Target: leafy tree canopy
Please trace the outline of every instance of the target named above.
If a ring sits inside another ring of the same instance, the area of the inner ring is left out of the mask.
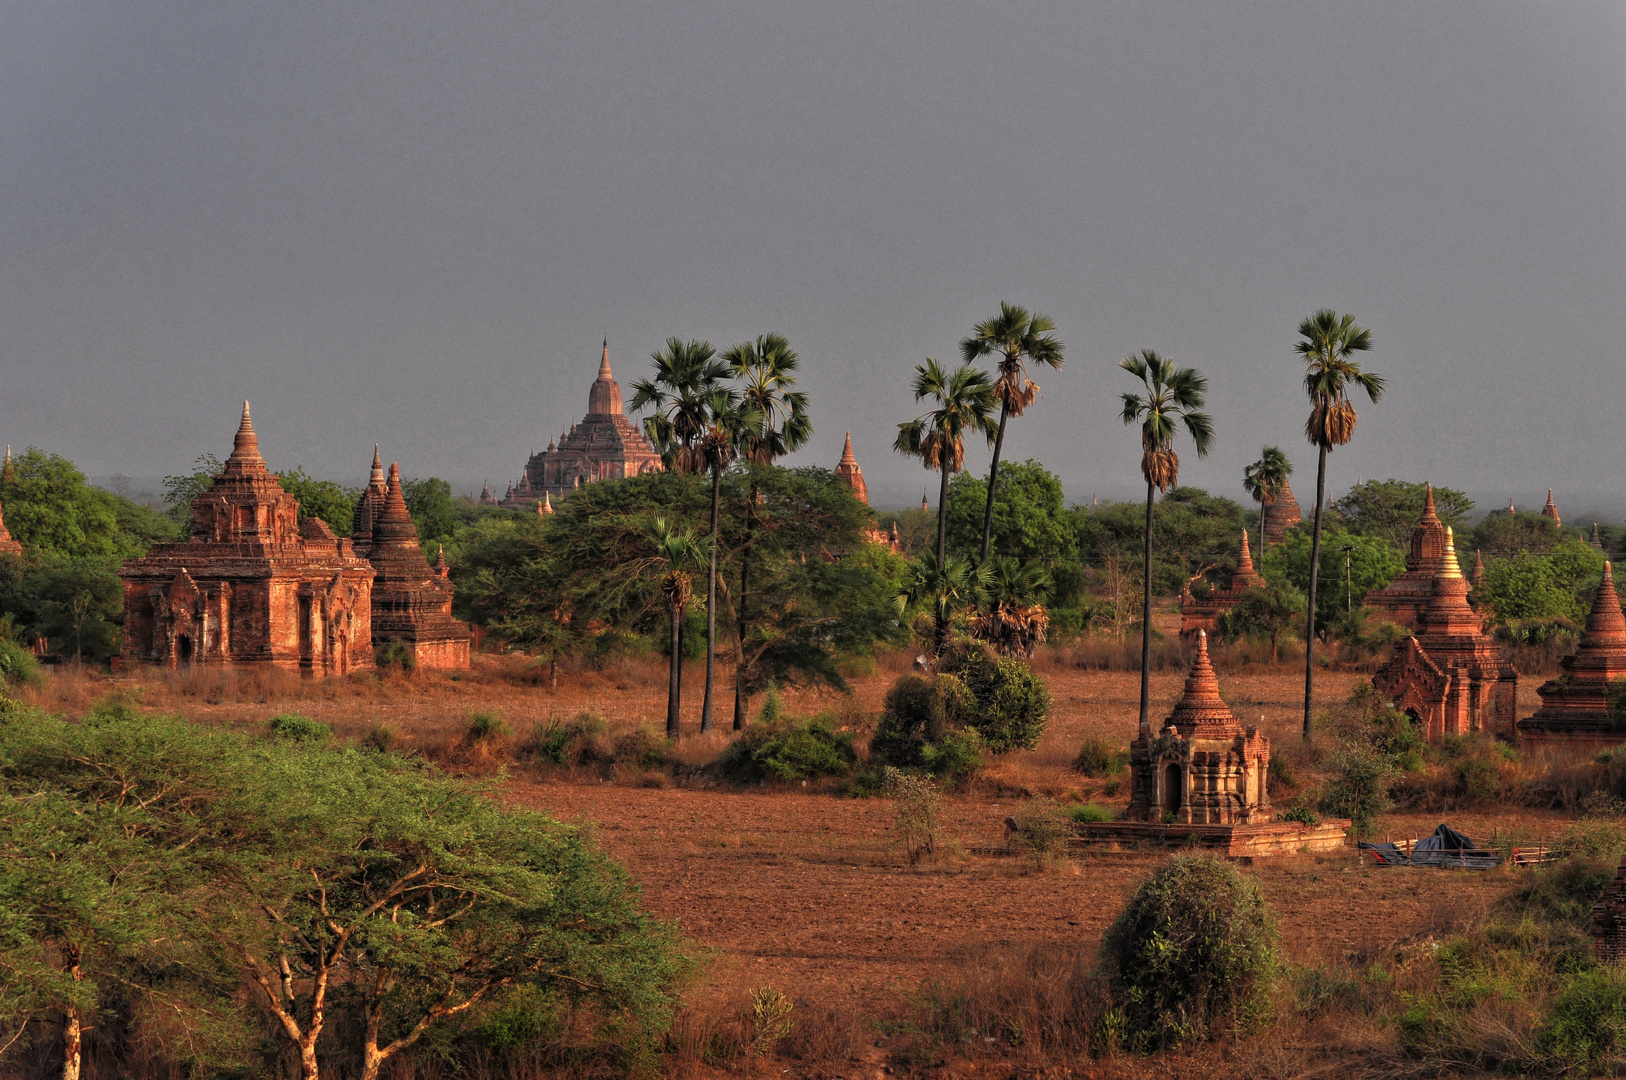
[[[1471,561],[1473,551],[1480,551],[1486,558],[1510,556],[1520,552],[1540,554],[1554,549],[1568,535],[1574,535],[1540,514],[1523,512],[1510,515],[1496,510],[1488,515],[1469,533],[1466,544],[1459,537],[1457,546],[1460,555],[1465,555]]]
[[[413,479],[403,482],[403,495],[418,531],[420,541],[427,546],[432,542],[442,542],[454,534],[458,521],[449,483],[438,478],[431,477],[426,479]]]
[[[1230,499],[1213,496],[1200,489],[1182,486],[1170,490],[1159,503],[1153,526],[1153,575],[1156,592],[1166,595],[1177,594],[1199,575],[1223,582],[1235,568],[1245,521],[1243,506]],[[1145,506],[1137,502],[1102,502],[1098,508],[1077,507],[1071,512],[1081,553],[1094,565],[1099,565],[1107,551],[1139,563],[1143,539]]]
[[[32,558],[44,553],[69,558],[134,558],[144,554],[153,542],[177,539],[176,530],[154,512],[113,493],[90,486],[83,474],[64,458],[31,447],[14,461],[14,481],[0,484],[0,499],[8,528]]]
[[[350,536],[354,529],[354,510],[361,493],[359,489],[346,488],[335,482],[314,479],[299,466],[281,474],[279,478],[283,490],[297,498],[300,504],[299,517],[300,522],[312,517],[320,518],[339,536]]]
[[[1348,609],[1360,608],[1366,592],[1386,585],[1405,569],[1404,554],[1385,537],[1352,533],[1324,519],[1316,614],[1318,625],[1329,625]],[[1272,546],[1258,561],[1262,572],[1269,580],[1282,580],[1301,592],[1308,592],[1311,540],[1310,531],[1302,524],[1289,530],[1282,544]],[[1344,547],[1350,548],[1347,573]]]
[[[1496,626],[1524,620],[1562,618],[1578,625],[1584,624],[1598,583],[1601,579],[1605,557],[1587,542],[1571,538],[1561,542],[1545,553],[1521,552],[1511,557],[1487,561],[1484,581],[1474,596],[1482,612],[1489,613]]]
[[[1023,562],[1039,559],[1048,563],[1074,556],[1078,538],[1066,515],[1061,480],[1038,462],[1030,459],[1023,463],[1005,462],[1000,467],[993,513],[991,553],[1012,556]],[[950,481],[948,505],[948,543],[951,554],[970,555],[979,550],[987,495],[987,479],[963,472]]]
[[[194,463],[194,471],[188,474],[167,476],[163,480],[165,512],[185,531],[189,530],[193,521],[192,504],[212,486],[215,477],[223,472],[225,463],[211,453],[198,456]]]
[[[1408,547],[1410,535],[1423,513],[1428,485],[1392,479],[1368,480],[1354,487],[1333,505],[1345,530],[1358,535],[1383,537],[1404,551]],[[1460,530],[1475,505],[1462,491],[1442,487],[1434,487],[1436,514],[1444,524]]]

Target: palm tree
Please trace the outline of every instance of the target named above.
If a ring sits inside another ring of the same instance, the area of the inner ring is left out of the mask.
[[[919,457],[927,469],[941,473],[936,553],[937,565],[944,565],[946,557],[946,504],[950,477],[964,469],[964,435],[981,433],[992,443],[996,433],[992,415],[997,393],[985,372],[966,363],[950,375],[934,360],[929,357],[923,365],[917,365],[913,386],[915,401],[933,398],[939,407],[900,425],[893,449],[906,455]]]
[[[1275,502],[1280,496],[1293,470],[1291,463],[1279,447],[1267,446],[1262,449],[1261,458],[1244,469],[1244,488],[1261,506],[1259,550],[1262,556],[1265,549],[1265,537],[1264,530],[1266,506]]]
[[[1151,350],[1142,350],[1141,355],[1124,358],[1119,366],[1143,381],[1144,395],[1123,393],[1121,418],[1126,425],[1140,424],[1143,450],[1140,469],[1147,484],[1143,573],[1142,644],[1139,721],[1143,727],[1149,722],[1150,619],[1152,584],[1152,538],[1154,491],[1167,491],[1177,484],[1179,461],[1172,444],[1179,425],[1184,425],[1200,457],[1206,456],[1212,437],[1212,418],[1198,410],[1204,406],[1207,380],[1193,368],[1182,368]]]
[[[669,739],[677,739],[680,733],[681,687],[681,627],[683,614],[692,597],[692,569],[704,563],[711,545],[708,538],[697,538],[693,533],[675,528],[664,517],[655,517],[645,526],[645,534],[655,547],[654,566],[662,573],[661,590],[666,600],[671,624],[668,709],[665,731]]]
[[[714,679],[717,589],[717,555],[720,523],[719,506],[721,474],[734,462],[737,447],[743,439],[758,434],[761,426],[761,414],[750,404],[742,404],[737,391],[718,386],[704,398],[705,424],[697,449],[701,460],[711,474],[711,518],[707,602],[707,629],[705,683],[701,716],[701,733],[708,733],[711,728]]]
[[[1295,343],[1295,350],[1306,360],[1304,385],[1312,407],[1305,429],[1307,439],[1318,449],[1318,472],[1312,540],[1305,640],[1306,665],[1303,710],[1303,738],[1309,742],[1313,687],[1313,649],[1322,517],[1325,504],[1325,475],[1327,454],[1332,447],[1346,445],[1352,438],[1358,417],[1348,397],[1351,386],[1359,386],[1374,404],[1380,399],[1385,387],[1384,377],[1364,371],[1351,357],[1372,348],[1371,332],[1356,325],[1351,315],[1340,315],[1329,309],[1321,309],[1301,323],[1299,330],[1302,340]]]
[[[1045,605],[1049,599],[1053,583],[1050,575],[1038,561],[1023,563],[1012,556],[994,557],[988,564],[989,577],[984,606],[971,619],[973,633],[1005,655],[1028,659],[1038,644],[1044,643],[1049,620]]]
[[[977,608],[984,603],[992,575],[990,567],[974,565],[967,560],[955,557],[940,561],[936,554],[928,551],[911,564],[903,586],[894,598],[894,606],[900,617],[910,610],[927,609],[932,612],[934,629],[933,652],[940,656],[946,644],[948,627],[957,611]]]
[[[1000,315],[974,326],[972,336],[961,341],[962,357],[968,362],[990,353],[999,353],[995,393],[1000,402],[1000,414],[988,478],[988,489],[979,562],[988,562],[998,468],[1008,419],[1013,416],[1020,417],[1037,396],[1040,387],[1029,379],[1024,364],[1024,359],[1058,369],[1063,365],[1063,343],[1052,335],[1056,325],[1050,318],[1002,301]]]
[[[633,382],[634,396],[628,409],[634,413],[651,406],[655,412],[643,422],[644,431],[661,454],[665,467],[670,471],[689,474],[699,473],[705,467],[698,447],[705,429],[707,413],[706,397],[729,372],[727,365],[717,359],[709,342],[693,340],[686,343],[675,336],[667,340],[665,349],[651,354],[655,367],[655,377]]]
[[[743,404],[753,407],[762,417],[756,430],[744,433],[738,449],[739,457],[755,465],[771,466],[777,458],[798,450],[813,435],[806,392],[794,390],[799,359],[783,336],[768,332],[754,341],[735,344],[723,356],[738,384]],[[741,664],[748,627],[748,607],[752,545],[757,518],[748,510],[746,522],[746,539],[740,554],[740,591],[737,611]],[[748,702],[744,681],[737,663],[733,730],[743,729]],[[757,489],[752,485],[750,508],[755,506]]]

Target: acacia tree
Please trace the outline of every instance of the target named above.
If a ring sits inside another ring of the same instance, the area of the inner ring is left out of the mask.
[[[697,538],[693,533],[673,527],[665,517],[655,517],[646,524],[645,537],[654,545],[654,555],[650,563],[661,576],[660,588],[666,602],[671,626],[671,652],[666,735],[675,740],[680,734],[682,644],[681,635],[683,613],[692,597],[692,570],[706,562],[711,546],[710,538]]]
[[[1384,377],[1363,370],[1353,355],[1372,349],[1371,332],[1356,325],[1352,316],[1323,308],[1299,324],[1300,341],[1293,346],[1306,363],[1304,386],[1312,407],[1305,428],[1306,437],[1318,450],[1318,471],[1308,586],[1305,643],[1305,684],[1303,704],[1303,739],[1310,741],[1314,672],[1313,651],[1315,638],[1316,602],[1325,492],[1326,459],[1330,450],[1351,441],[1358,417],[1348,395],[1352,387],[1360,387],[1375,404],[1381,397],[1385,387]]]
[[[1047,317],[1002,301],[1000,315],[974,326],[972,335],[961,342],[962,355],[967,363],[992,352],[999,355],[994,391],[1000,402],[1000,413],[989,471],[979,562],[986,563],[989,557],[998,469],[1008,419],[1013,416],[1020,417],[1037,397],[1041,387],[1029,379],[1024,364],[1025,360],[1059,369],[1063,363],[1063,343],[1054,336],[1055,323]]]
[[[949,375],[936,361],[930,358],[916,368],[912,386],[916,402],[931,398],[938,407],[900,425],[893,449],[907,456],[919,457],[926,468],[940,473],[936,553],[937,566],[946,566],[946,509],[950,478],[964,469],[964,437],[968,434],[983,434],[991,443],[997,434],[992,414],[997,395],[985,372],[966,363]]]
[[[700,457],[710,474],[711,486],[705,679],[700,729],[703,735],[711,730],[716,649],[715,645],[718,574],[719,502],[722,473],[733,463],[737,448],[741,441],[761,426],[762,415],[751,403],[742,403],[737,393],[729,388],[717,387],[705,399],[706,420],[698,448]]]
[[[799,358],[782,335],[767,332],[752,342],[741,342],[731,347],[723,356],[737,382],[741,401],[761,414],[757,427],[743,431],[738,447],[739,458],[752,465],[771,466],[780,457],[798,450],[813,434],[806,392],[795,390]],[[741,672],[744,667],[754,539],[757,531],[756,487],[753,482],[752,497],[745,510],[746,538],[740,549],[740,590],[737,608],[739,656],[736,666],[733,730],[743,730],[749,693]]]
[[[644,431],[661,454],[666,469],[680,473],[698,473],[705,467],[699,448],[706,427],[708,395],[729,372],[727,365],[715,358],[715,351],[709,342],[670,337],[663,349],[652,354],[655,376],[633,382],[634,395],[628,410],[636,413],[647,407],[654,413],[643,421]]]
[[[1279,498],[1292,472],[1292,465],[1280,447],[1268,446],[1263,448],[1260,459],[1246,467],[1244,471],[1244,488],[1260,505],[1260,531],[1259,550],[1262,555],[1265,550],[1265,539],[1264,528],[1266,507]]]
[[[1179,425],[1185,427],[1199,456],[1206,456],[1212,437],[1212,418],[1199,410],[1204,407],[1207,379],[1192,368],[1183,368],[1149,349],[1120,361],[1120,366],[1142,381],[1145,394],[1123,393],[1121,417],[1125,425],[1140,424],[1142,445],[1141,472],[1147,484],[1144,539],[1141,667],[1139,724],[1149,724],[1150,621],[1152,582],[1152,534],[1155,491],[1167,491],[1177,485],[1179,461],[1172,444]]]

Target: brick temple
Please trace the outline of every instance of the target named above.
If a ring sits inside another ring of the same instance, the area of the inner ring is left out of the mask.
[[[1209,656],[1205,631],[1198,630],[1196,654],[1180,700],[1158,734],[1153,734],[1150,724],[1143,725],[1130,747],[1132,793],[1127,815],[1130,821],[1159,822],[1170,814],[1178,824],[1221,825],[1262,823],[1272,821],[1267,787],[1270,741],[1255,728],[1244,730],[1222,698]]]
[[[10,533],[4,522],[3,505],[0,505],[0,555],[12,555],[20,558],[22,554],[22,546]]]
[[[519,483],[510,487],[499,505],[513,509],[531,510],[545,495],[561,498],[583,484],[599,480],[627,478],[662,469],[662,459],[641,430],[623,414],[622,392],[611,371],[606,340],[597,376],[590,389],[588,409],[583,419],[527,461]]]
[[[397,465],[392,463],[381,495],[376,496],[372,480],[358,505],[357,547],[364,541],[368,560],[376,573],[371,590],[371,643],[381,659],[396,647],[404,648],[412,667],[427,669],[467,669],[470,665],[471,629],[452,615],[453,588],[442,552],[433,568],[424,553],[405,500]],[[359,531],[365,508],[367,528],[365,539]],[[382,475],[375,447],[374,477]]]
[[[1429,484],[1423,513],[1411,535],[1405,570],[1384,587],[1368,591],[1363,602],[1386,620],[1413,630],[1417,629],[1419,615],[1432,599],[1434,578],[1439,571],[1446,547],[1446,527],[1438,518],[1432,488]],[[1482,562],[1476,564],[1476,573],[1482,573]]]
[[[1516,705],[1517,676],[1512,665],[1504,661],[1496,641],[1482,630],[1480,618],[1467,602],[1468,584],[1457,561],[1452,530],[1447,525],[1441,565],[1433,580],[1430,601],[1417,616],[1416,633],[1397,646],[1390,661],[1373,676],[1373,685],[1392,700],[1396,708],[1414,715],[1429,741],[1486,729],[1512,735]]]
[[[1243,529],[1237,568],[1225,588],[1212,590],[1202,598],[1195,597],[1188,589],[1181,596],[1181,620],[1180,637],[1185,640],[1200,632],[1214,632],[1221,615],[1235,607],[1247,591],[1264,584],[1264,579],[1256,570],[1252,561],[1247,530]]]
[[[836,476],[853,491],[854,496],[865,505],[869,505],[867,485],[852,450],[850,431],[845,438],[843,452],[835,470]],[[896,522],[894,521],[889,532],[881,530],[873,519],[865,529],[864,538],[869,542],[886,546],[895,553],[902,549]]]
[[[1286,531],[1301,520],[1301,510],[1293,494],[1289,482],[1284,478],[1281,494],[1275,499],[1264,504],[1263,532],[1266,545],[1284,542]]]
[[[191,534],[185,542],[154,545],[145,557],[127,562],[119,572],[125,587],[123,656],[127,663],[153,663],[171,667],[192,663],[248,667],[270,666],[309,675],[340,675],[373,665],[371,614],[372,565],[356,554],[349,538],[339,538],[317,517],[299,521],[299,504],[268,470],[260,454],[246,401],[232,452],[210,488],[193,502]]]
[[[1576,652],[1560,662],[1561,674],[1536,690],[1543,704],[1532,716],[1519,721],[1516,726],[1519,743],[1572,745],[1587,749],[1601,748],[1626,742],[1626,732],[1617,728],[1610,713],[1608,699],[1611,684],[1626,678],[1626,622],[1612,578],[1612,567],[1606,561],[1603,577]]]

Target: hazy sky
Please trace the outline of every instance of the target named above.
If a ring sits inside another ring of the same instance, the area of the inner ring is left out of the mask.
[[[583,410],[604,334],[624,387],[669,334],[727,344],[773,328],[800,350],[818,435],[798,461],[834,465],[848,429],[877,503],[916,498],[928,475],[889,450],[897,422],[917,414],[906,380],[922,357],[955,358],[957,340],[1007,298],[1055,317],[1068,359],[1008,438],[1008,457],[1043,459],[1077,499],[1132,489],[1139,445],[1116,418],[1122,355],[1149,346],[1207,373],[1218,439],[1207,461],[1183,453],[1183,480],[1240,497],[1239,470],[1268,442],[1288,449],[1303,502],[1314,485],[1294,343],[1297,321],[1321,305],[1351,312],[1376,335],[1369,363],[1392,387],[1330,464],[1333,487],[1390,474],[1492,493],[1557,488],[1560,502],[1626,494],[1616,430],[1626,393],[1626,7],[1617,3],[838,3],[168,3],[62,0],[0,8],[0,442],[50,448],[94,474],[179,472],[200,452],[227,453],[241,399],[250,398],[268,460],[347,480],[362,476],[375,440],[407,473],[500,485]]]

